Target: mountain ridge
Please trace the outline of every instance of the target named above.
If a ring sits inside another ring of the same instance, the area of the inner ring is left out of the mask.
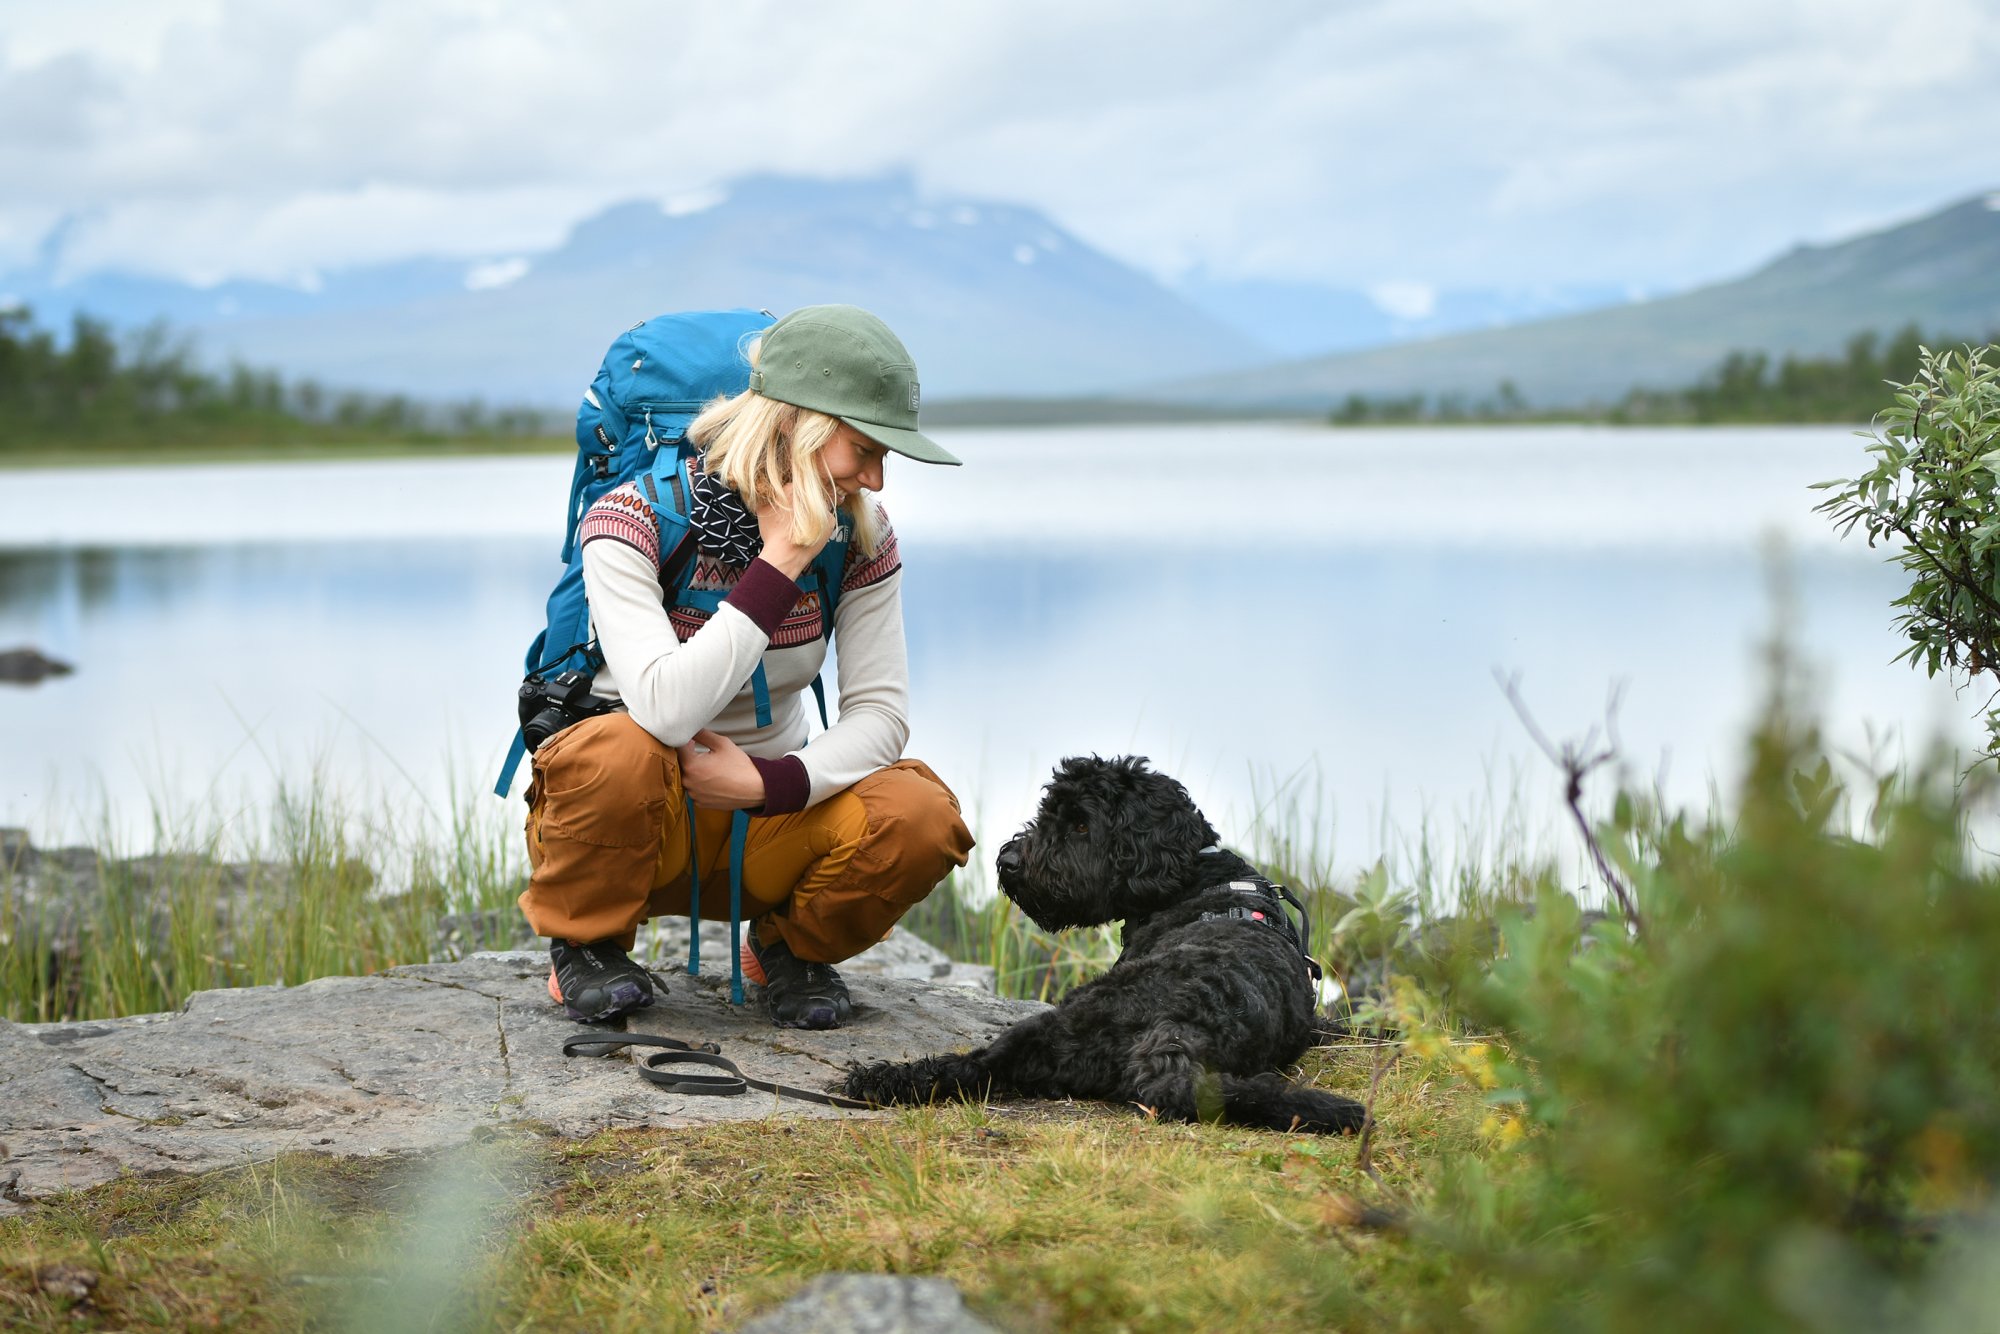
[[[456,259],[417,257],[301,275],[292,283],[234,279],[205,286],[114,271],[59,278],[70,220],[52,229],[37,265],[0,276],[0,304],[25,299],[45,324],[84,310],[127,330],[159,318],[196,338],[208,360],[237,360],[339,388],[567,409],[617,331],[663,310],[754,305],[776,310],[844,300],[875,308],[911,345],[931,401],[1007,399],[1199,406],[1206,411],[1321,414],[1351,396],[1492,399],[1504,382],[1538,408],[1613,402],[1635,387],[1676,388],[1692,383],[1734,350],[1824,357],[1858,333],[1918,325],[1929,336],[1982,337],[2000,328],[2000,192],[1975,195],[1909,221],[1829,243],[1796,245],[1746,275],[1651,300],[1630,300],[1612,286],[1438,291],[1413,283],[1362,290],[1279,280],[1225,280],[1195,270],[1168,285],[1086,244],[1036,209],[991,199],[922,193],[908,172],[845,180],[757,174],[682,196],[620,201],[578,220],[554,247]],[[1317,341],[1371,339],[1380,345],[1299,355]]]
[[[778,311],[835,300],[867,305],[899,331],[919,363],[928,396],[1057,395],[1268,362],[1272,350],[1194,307],[1148,276],[1091,247],[1033,208],[967,197],[922,195],[905,173],[858,180],[749,176],[695,198],[625,201],[581,219],[555,248],[459,260],[414,259],[308,275],[295,285],[235,279],[208,288],[127,274],[91,274],[63,283],[44,271],[0,275],[0,291],[59,321],[82,309],[127,329],[159,317],[196,336],[208,359],[234,359],[343,387],[437,399],[466,398],[550,406],[572,404],[616,333],[663,310],[758,306]]]
[[[1664,297],[1510,326],[1327,356],[1292,359],[1240,373],[1163,381],[1130,394],[1142,400],[1304,412],[1325,412],[1352,395],[1391,397],[1412,394],[1490,398],[1504,381],[1536,406],[1564,407],[1613,402],[1635,387],[1670,389],[1692,384],[1733,351],[1761,351],[1775,357],[1834,355],[1858,332],[1886,333],[1913,324],[1934,337],[1981,338],[2000,330],[2000,192],[1986,192],[1905,222],[1834,242],[1798,245],[1744,276]]]

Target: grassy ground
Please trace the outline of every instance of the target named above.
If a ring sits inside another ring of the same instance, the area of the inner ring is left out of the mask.
[[[1437,1064],[1403,1054],[1383,1062],[1369,1175],[1357,1163],[1358,1142],[1152,1123],[1127,1108],[1033,1104],[923,1110],[842,1122],[799,1119],[681,1131],[610,1132],[578,1144],[523,1131],[452,1155],[357,1162],[302,1156],[203,1178],[126,1179],[0,1222],[0,1327],[725,1329],[826,1271],[926,1273],[951,1277],[979,1311],[1010,1329],[1218,1329],[1244,1319],[1361,1328],[1394,1326],[1425,1266],[1406,1243],[1350,1226],[1366,1211],[1418,1192],[1429,1164],[1482,1145],[1483,1093]],[[173,1009],[193,989],[374,969],[427,956],[439,913],[511,910],[520,870],[513,829],[463,819],[438,839],[397,838],[307,793],[279,795],[257,838],[185,838],[181,854],[137,870],[106,852],[97,867],[103,893],[68,902],[79,947],[48,961],[54,918],[22,909],[0,864],[0,1013],[28,1021]],[[914,914],[910,924],[957,956],[993,964],[1007,994],[1051,998],[1103,968],[1116,953],[1115,932],[1041,933],[1006,904],[953,881]],[[1292,814],[1251,834],[1269,863],[1312,896],[1322,949],[1357,898],[1333,888],[1325,854]],[[1366,1098],[1378,1049],[1354,1043],[1310,1052],[1300,1073],[1318,1086]]]
[[[1401,1327],[1428,1266],[1419,1245],[1357,1226],[1365,1210],[1422,1190],[1423,1169],[1442,1154],[1475,1150],[1484,1109],[1476,1090],[1431,1078],[1409,1063],[1390,1067],[1377,1099],[1383,1130],[1370,1149],[1379,1182],[1356,1166],[1357,1141],[1301,1139],[1221,1127],[1156,1124],[1115,1108],[1035,1104],[908,1111],[879,1119],[774,1121],[695,1130],[611,1132],[573,1143],[524,1132],[434,1157],[348,1161],[301,1156],[208,1177],[121,1180],[0,1225],[0,1324],[105,1329],[512,1328],[655,1331],[729,1328],[828,1271],[936,1274],[954,1280],[977,1312],[1006,1329],[1142,1330]],[[1376,1060],[1367,1048],[1312,1052],[1304,1072],[1321,1086],[1365,1097]]]

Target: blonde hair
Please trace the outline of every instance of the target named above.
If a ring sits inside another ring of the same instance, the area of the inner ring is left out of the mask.
[[[836,493],[818,457],[843,424],[833,416],[764,397],[752,389],[736,395],[711,402],[688,427],[687,435],[703,452],[703,471],[718,477],[741,496],[752,512],[781,493],[788,482],[793,486],[792,541],[810,547],[830,531],[836,511]],[[861,555],[874,556],[880,539],[875,505],[860,494],[842,501]],[[757,366],[762,340],[751,343],[746,351],[753,369]]]

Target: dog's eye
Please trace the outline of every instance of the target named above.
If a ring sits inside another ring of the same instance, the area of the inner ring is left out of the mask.
[[[1083,837],[1088,835],[1089,828],[1087,823],[1079,821],[1073,825],[1070,831],[1073,836]]]

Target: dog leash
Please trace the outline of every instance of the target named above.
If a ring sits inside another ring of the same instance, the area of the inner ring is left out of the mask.
[[[734,1062],[722,1056],[718,1045],[711,1042],[695,1046],[670,1037],[631,1033],[616,1036],[581,1031],[566,1038],[561,1046],[564,1057],[586,1055],[609,1056],[626,1047],[663,1048],[637,1060],[640,1075],[647,1081],[672,1093],[711,1096],[740,1096],[752,1089],[837,1108],[877,1111],[877,1104],[828,1093],[791,1087],[745,1075]],[[662,1067],[699,1064],[725,1072],[718,1074],[667,1070]]]

